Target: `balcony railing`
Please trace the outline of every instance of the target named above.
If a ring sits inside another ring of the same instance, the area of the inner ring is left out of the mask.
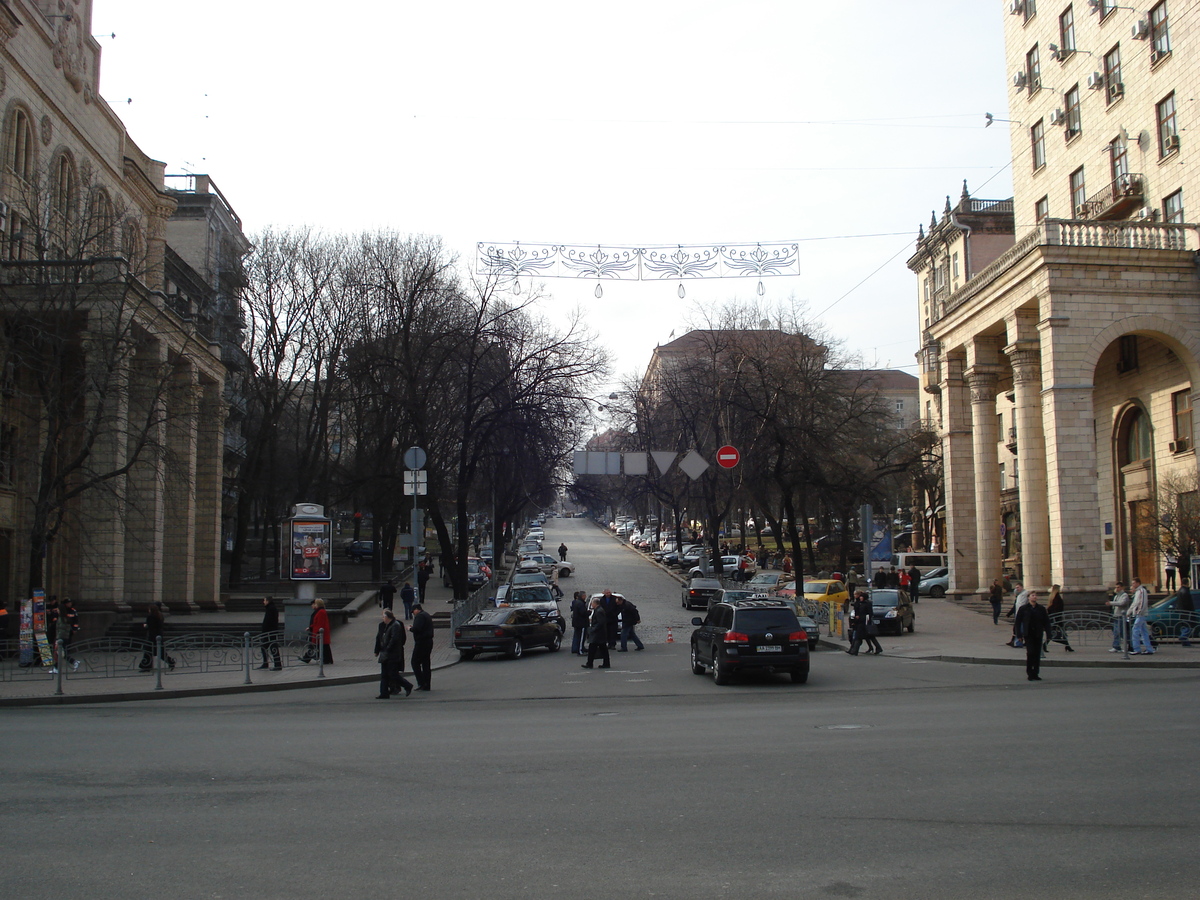
[[[1079,218],[1089,220],[1102,220],[1121,219],[1145,201],[1144,176],[1136,173],[1126,173],[1121,175],[1105,188],[1085,201],[1079,211]]]

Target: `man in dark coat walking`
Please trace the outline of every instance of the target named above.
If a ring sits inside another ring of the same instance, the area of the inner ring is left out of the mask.
[[[417,682],[417,690],[427,692],[431,690],[431,655],[434,639],[434,628],[432,617],[425,611],[420,603],[413,605],[414,618],[410,630],[414,639],[414,646],[411,657],[411,663]]]
[[[585,631],[588,626],[588,611],[585,592],[581,591],[575,591],[570,607],[572,631],[572,638],[571,653],[575,655],[581,655],[583,650]]]
[[[381,669],[379,694],[376,699],[389,699],[392,691],[404,690],[407,697],[414,686],[403,677],[403,648],[405,639],[403,626],[396,620],[392,609],[386,607],[382,612],[381,621],[376,639],[375,650]]]
[[[389,609],[393,609],[396,589],[393,579],[389,579],[378,589],[378,596],[379,604],[382,608]]]
[[[620,618],[619,628],[620,642],[619,652],[626,652],[628,641],[633,640],[636,650],[644,650],[644,646],[634,628],[640,621],[640,614],[633,603],[622,597],[615,597],[615,607]]]
[[[909,578],[908,588],[910,596],[910,602],[914,604],[919,603],[919,588],[922,574],[919,568],[914,564],[907,573]]]
[[[589,645],[587,662],[581,666],[589,669],[594,668],[594,662],[598,655],[602,660],[601,668],[610,668],[610,659],[608,643],[608,617],[600,598],[591,599],[588,631]]]
[[[616,601],[610,589],[605,589],[601,599],[601,603],[605,613],[606,627],[606,644],[609,649],[615,649],[618,637],[618,629]]]
[[[1017,628],[1023,633],[1027,659],[1026,664],[1027,676],[1030,681],[1040,680],[1040,661],[1045,637],[1050,631],[1050,622],[1047,610],[1038,603],[1038,595],[1036,591],[1029,591],[1026,604],[1022,606],[1017,615]]]
[[[260,647],[262,662],[258,669],[268,669],[268,652],[269,650],[276,672],[282,669],[281,658],[278,642],[280,635],[279,611],[271,597],[263,597],[264,613],[260,631]]]
[[[1191,647],[1190,639],[1194,625],[1194,603],[1190,588],[1190,580],[1186,576],[1179,579],[1180,586],[1176,597],[1175,610],[1180,616],[1181,623],[1180,636],[1180,643],[1182,647]]]

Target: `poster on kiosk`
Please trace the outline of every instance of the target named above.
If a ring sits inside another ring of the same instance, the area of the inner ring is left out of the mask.
[[[290,550],[290,563],[289,568],[291,580],[300,581],[330,580],[332,576],[331,569],[332,526],[331,520],[309,516],[290,519],[290,540],[286,543]]]

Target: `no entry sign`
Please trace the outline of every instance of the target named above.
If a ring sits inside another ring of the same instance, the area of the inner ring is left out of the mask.
[[[726,469],[730,469],[736,466],[740,460],[740,453],[735,447],[728,445],[718,448],[717,455],[717,461],[718,465]]]

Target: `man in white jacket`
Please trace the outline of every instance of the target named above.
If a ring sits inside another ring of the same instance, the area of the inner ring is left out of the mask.
[[[1138,578],[1132,578],[1130,585],[1132,596],[1128,612],[1128,616],[1133,620],[1131,653],[1149,655],[1155,653],[1150,637],[1146,617],[1149,606],[1147,590]]]

